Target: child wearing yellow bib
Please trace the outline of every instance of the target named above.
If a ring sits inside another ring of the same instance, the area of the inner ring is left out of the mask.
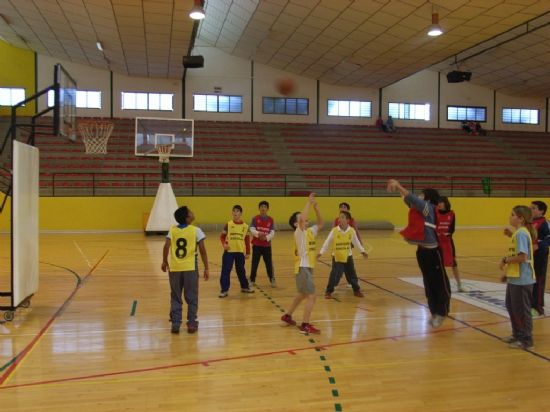
[[[227,297],[230,286],[230,274],[234,264],[242,293],[254,293],[254,289],[251,288],[246,277],[245,261],[250,255],[250,245],[249,226],[242,221],[242,208],[239,204],[232,207],[232,220],[225,225],[220,237],[221,242],[224,250],[222,257],[222,265],[220,279],[221,293],[218,295],[221,299]]]
[[[332,253],[332,266],[328,282],[325,293],[325,298],[331,299],[335,287],[339,282],[344,272],[348,283],[352,286],[355,296],[360,297],[364,296],[360,289],[353,259],[351,245],[353,244],[366,259],[367,254],[363,246],[359,240],[355,229],[348,224],[352,219],[351,214],[347,211],[341,211],[339,217],[339,224],[332,229],[320,250],[317,258],[319,259],[329,248]]]
[[[295,230],[294,234],[295,246],[294,250],[295,260],[294,270],[298,294],[294,299],[289,309],[281,318],[282,321],[290,325],[296,325],[296,321],[292,317],[292,315],[300,303],[305,300],[303,320],[299,328],[300,332],[307,334],[313,333],[317,335],[321,331],[310,323],[310,317],[316,299],[315,292],[315,285],[313,279],[313,269],[315,265],[316,251],[316,242],[315,238],[318,232],[323,226],[323,221],[315,199],[315,194],[311,193],[305,206],[302,212],[296,212],[292,214],[289,220],[290,226]],[[316,225],[308,228],[308,214],[311,205],[315,212],[317,220]]]
[[[500,269],[506,273],[500,279],[507,282],[506,295],[506,305],[510,318],[512,329],[512,335],[503,339],[504,342],[509,343],[509,347],[529,350],[533,349],[532,324],[531,310],[533,285],[535,281],[535,274],[533,266],[533,240],[538,235],[532,225],[532,213],[530,208],[526,206],[516,206],[512,210],[509,220],[510,225],[516,230],[512,231],[506,229],[504,233],[512,237],[507,255],[500,261]]]
[[[182,292],[188,306],[187,315],[187,333],[195,333],[198,328],[197,316],[198,304],[198,278],[197,245],[204,267],[204,279],[208,280],[209,274],[207,253],[204,244],[205,234],[201,229],[191,224],[194,219],[194,213],[184,205],[175,211],[174,216],[179,225],[171,227],[167,235],[163,251],[163,261],[161,267],[162,272],[169,271],[169,279],[171,291],[171,302],[170,319],[172,323],[171,333],[175,334],[179,333],[182,320]]]

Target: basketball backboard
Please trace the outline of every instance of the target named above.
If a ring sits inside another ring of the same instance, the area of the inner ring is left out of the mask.
[[[171,144],[172,146],[170,157],[193,157],[194,124],[192,119],[178,119],[150,118],[136,117],[135,128],[135,156],[154,156],[158,157],[157,146],[160,145]]]
[[[76,101],[77,83],[60,63],[54,66],[54,112],[55,134],[65,137],[76,142]]]

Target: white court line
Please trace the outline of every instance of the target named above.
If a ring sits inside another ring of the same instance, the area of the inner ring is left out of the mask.
[[[82,250],[79,246],[77,242],[75,241],[73,241],[73,242],[75,246],[82,256],[86,262],[88,266],[89,267],[91,268],[92,266],[90,262],[85,255]]]
[[[130,329],[126,328],[122,329],[104,330],[100,329],[96,330],[76,331],[62,331],[52,332],[48,331],[46,335],[54,336],[77,335],[82,336],[98,334],[115,333],[126,333],[164,331],[171,328],[167,326],[165,327]],[[278,320],[270,322],[250,323],[243,323],[221,324],[217,321],[199,320],[199,329],[204,329],[237,328],[248,327],[285,325],[282,321]],[[332,319],[313,319],[312,322],[317,323],[328,323],[369,320],[393,320],[402,319],[404,316],[365,316],[363,317],[344,318]],[[452,316],[472,314],[479,315],[479,311],[467,311],[463,312],[451,312]],[[406,318],[413,319],[425,319],[426,315],[419,313],[416,315],[407,315]],[[17,337],[28,336],[36,336],[33,334],[18,334]],[[216,323],[212,325],[208,325],[208,323]],[[167,320],[167,325],[170,323]],[[422,308],[418,308],[422,311]]]

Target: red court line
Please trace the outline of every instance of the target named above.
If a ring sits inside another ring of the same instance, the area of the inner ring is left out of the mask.
[[[11,374],[28,354],[40,339],[44,335],[51,325],[62,313],[66,308],[76,293],[82,286],[84,282],[93,272],[110,251],[108,250],[90,270],[88,274],[83,278],[81,282],[78,282],[74,290],[44,326],[25,348],[15,357],[15,360],[0,378],[0,389],[2,389],[4,384]]]
[[[455,328],[449,328],[416,333],[382,337],[378,337],[359,340],[318,345],[305,347],[266,352],[206,360],[202,360],[177,364],[156,366],[144,368],[135,369],[78,376],[11,385],[0,386],[0,390],[44,385],[58,383],[88,380],[98,378],[124,375],[155,371],[198,365],[209,366],[213,363],[256,358],[281,354],[285,354],[296,355],[296,352],[320,349],[324,350],[328,348],[348,345],[388,340],[396,340],[402,338],[431,335],[432,334],[458,331],[462,329],[467,329],[471,326],[463,326]],[[507,321],[490,322],[483,325],[485,326],[509,322]]]

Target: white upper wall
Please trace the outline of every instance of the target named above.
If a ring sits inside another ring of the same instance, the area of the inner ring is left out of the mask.
[[[515,130],[541,132],[545,132],[546,101],[544,98],[527,98],[510,96],[499,93],[496,93],[496,130]],[[512,108],[535,109],[539,110],[539,125],[524,124],[520,125],[515,124],[503,123],[501,114],[503,108]]]
[[[131,77],[113,73],[113,117],[155,117],[177,119],[182,118],[182,98],[181,81],[174,79],[141,78],[135,77]],[[173,94],[173,111],[155,110],[122,110],[122,92],[136,92]]]
[[[77,116],[88,117],[110,117],[111,98],[110,95],[110,72],[105,70],[79,64],[67,61],[62,61],[49,56],[37,55],[37,87],[39,91],[54,84],[54,67],[57,63],[61,63],[64,68],[77,83],[77,90],[97,91],[101,92],[102,105],[101,109],[77,109]],[[47,101],[45,96],[39,99],[38,111],[44,110],[47,106]]]
[[[467,82],[455,83],[448,83],[446,74],[441,73],[441,85],[440,128],[454,128],[461,129],[461,121],[447,121],[447,106],[486,107],[486,122],[481,124],[484,129],[490,130],[494,130],[493,119],[493,108],[494,94],[493,90]]]
[[[382,116],[385,120],[388,115],[388,103],[393,103],[430,104],[430,121],[420,120],[410,120],[394,119],[394,124],[398,127],[410,127],[433,128],[437,128],[438,73],[428,70],[424,70],[382,89]]]
[[[159,117],[217,121],[237,121],[373,125],[378,114],[379,100],[379,91],[374,89],[336,86],[320,82],[318,88],[316,80],[303,77],[230,55],[213,47],[195,48],[194,54],[202,54],[205,59],[204,68],[187,70],[185,85],[180,80],[130,77],[91,67],[38,55],[37,86],[40,90],[53,84],[53,67],[59,61],[77,81],[79,90],[102,91],[102,109],[77,109],[77,115],[84,117],[110,117],[112,112],[113,117]],[[505,95],[469,82],[448,83],[445,74],[428,70],[424,70],[382,89],[382,117],[387,119],[389,102],[403,103],[430,104],[430,121],[394,119],[397,127],[438,127],[438,115],[440,128],[460,128],[459,122],[447,121],[447,105],[487,107],[487,122],[482,126],[489,130],[546,131],[546,98],[523,98]],[[296,89],[287,97],[306,98],[309,102],[309,115],[279,115],[263,113],[262,97],[283,97],[277,90],[276,83],[278,79],[292,79]],[[174,94],[173,111],[121,110],[121,91],[167,93]],[[228,113],[194,112],[193,107],[193,94],[215,94],[215,88],[223,95],[237,95],[243,97],[243,113]],[[328,99],[372,101],[372,117],[366,118],[328,116]],[[500,121],[503,107],[537,109],[541,111],[539,125],[504,124]],[[39,101],[38,111],[46,109],[46,97]],[[114,99],[111,103],[111,90]]]
[[[319,109],[319,124],[326,124],[359,125],[374,125],[378,116],[379,104],[379,91],[375,89],[352,87],[337,86],[321,83],[320,86],[319,98],[320,102]],[[371,117],[356,117],[328,116],[328,100],[368,101],[371,102]]]

